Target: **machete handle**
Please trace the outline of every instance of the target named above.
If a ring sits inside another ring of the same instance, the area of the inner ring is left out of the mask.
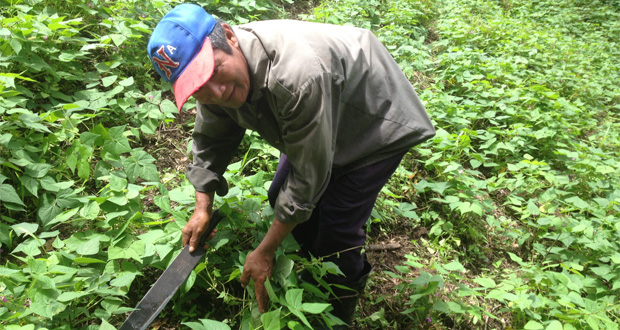
[[[220,214],[219,209],[216,209],[212,214],[212,216],[209,222],[209,225],[206,231],[202,236],[200,240],[200,246],[204,246],[206,242],[206,240],[216,227],[219,223],[224,217],[225,216]]]
[[[147,328],[159,314],[182,284],[200,261],[205,253],[204,246],[206,240],[218,224],[225,216],[220,214],[216,209],[212,214],[207,230],[201,238],[199,246],[191,253],[189,251],[189,244],[187,244],[152,286],[118,330],[146,330]]]

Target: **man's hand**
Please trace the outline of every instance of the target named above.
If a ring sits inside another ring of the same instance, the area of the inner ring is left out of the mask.
[[[184,247],[188,242],[190,246],[189,253],[193,252],[198,246],[201,237],[207,229],[212,215],[212,202],[214,195],[213,193],[205,193],[196,191],[196,203],[194,212],[192,216],[185,226],[182,231],[182,243]],[[207,237],[206,241],[210,240],[215,235],[216,229]],[[207,248],[207,244],[205,244],[205,248]]]
[[[246,259],[243,272],[240,279],[243,287],[249,284],[250,278],[254,279],[255,292],[259,310],[262,313],[266,312],[269,299],[264,284],[265,280],[272,275],[273,262],[275,251],[280,244],[293,229],[297,225],[293,223],[284,223],[275,218],[263,240],[256,249],[249,254]]]
[[[269,299],[264,283],[268,277],[271,277],[272,273],[274,254],[256,249],[249,254],[246,259],[242,275],[241,276],[241,283],[244,288],[249,284],[250,278],[254,279],[255,292],[259,310],[262,313],[266,312]]]

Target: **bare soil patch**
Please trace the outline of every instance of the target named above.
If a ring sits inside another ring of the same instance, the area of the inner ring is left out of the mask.
[[[177,115],[176,119],[169,127],[162,124],[155,134],[144,137],[144,147],[147,152],[156,158],[156,167],[160,170],[160,174],[164,174],[165,172],[184,173],[190,160],[187,150],[187,145],[191,138],[191,134],[196,113],[195,108],[188,111],[184,111]]]

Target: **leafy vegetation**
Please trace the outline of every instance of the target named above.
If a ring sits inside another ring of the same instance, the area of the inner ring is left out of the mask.
[[[350,24],[374,30],[417,89],[439,132],[436,137],[411,151],[380,197],[368,227],[371,243],[399,235],[410,251],[394,265],[376,267],[356,322],[358,328],[617,329],[620,322],[620,133],[620,49],[620,6],[617,1],[430,0],[326,0],[322,1],[216,0],[197,2],[232,24],[262,19],[295,17],[334,24]],[[159,81],[144,52],[150,30],[175,1],[54,1],[26,0],[0,3],[0,325],[7,329],[114,329],[180,251],[180,231],[193,211],[193,188],[184,178],[183,167],[164,162],[171,154],[187,157],[192,120],[176,113],[169,86]],[[250,132],[227,174],[232,189],[215,203],[226,215],[204,261],[197,267],[157,321],[184,328],[301,329],[318,320],[335,325],[325,295],[315,286],[297,279],[300,272],[309,272],[325,290],[321,275],[339,272],[333,264],[297,257],[295,240],[287,239],[277,253],[274,274],[269,283],[270,311],[259,315],[250,289],[241,289],[239,279],[245,256],[263,237],[273,216],[265,197],[279,154]]]

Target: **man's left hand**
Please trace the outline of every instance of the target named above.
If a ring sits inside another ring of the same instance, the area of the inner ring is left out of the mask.
[[[272,275],[273,262],[274,254],[256,249],[249,254],[246,259],[242,275],[241,276],[241,283],[244,288],[249,284],[250,278],[254,280],[255,292],[259,310],[262,313],[266,312],[268,307],[269,299],[264,283],[266,279]]]
[[[243,272],[241,276],[241,283],[245,288],[249,283],[250,279],[254,279],[255,292],[259,310],[262,313],[266,312],[268,307],[269,299],[264,283],[266,279],[272,275],[273,261],[276,249],[297,224],[293,223],[284,223],[275,218],[267,233],[258,247],[247,256],[246,259]]]

